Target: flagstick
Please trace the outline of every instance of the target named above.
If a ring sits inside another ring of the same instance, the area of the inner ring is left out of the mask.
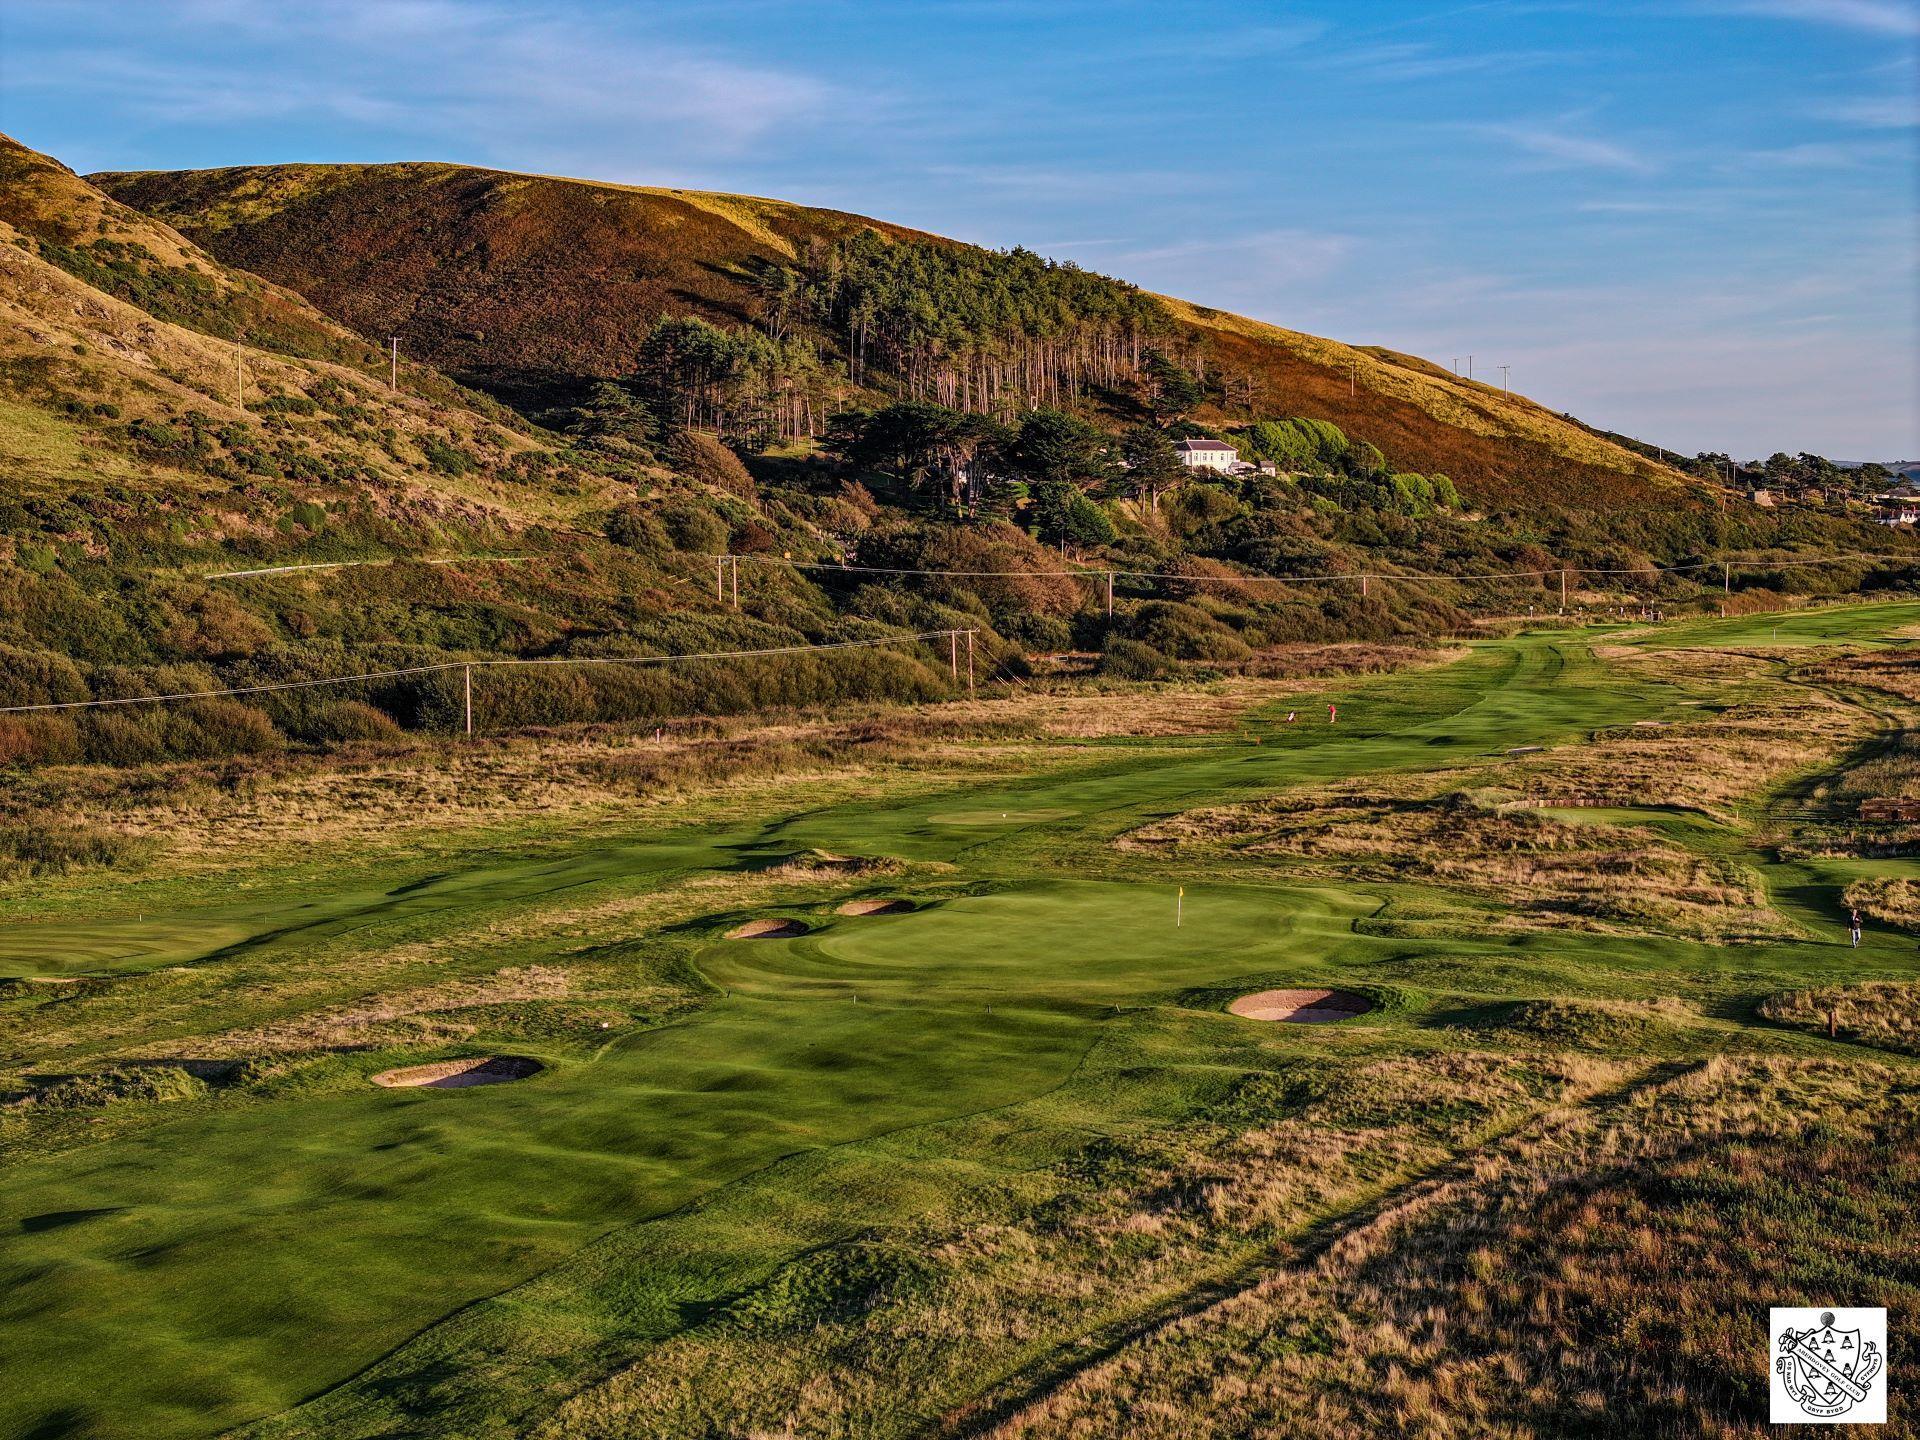
[[[1184,887],[1178,887],[1176,905],[1176,928],[1180,928],[1183,918],[1184,894]]]

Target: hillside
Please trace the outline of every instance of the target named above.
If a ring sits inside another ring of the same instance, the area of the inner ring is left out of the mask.
[[[862,217],[758,198],[615,185],[438,164],[262,167],[101,175],[91,177],[107,192],[178,227],[223,259],[293,288],[365,336],[402,335],[404,347],[461,380],[531,409],[589,380],[629,374],[657,317],[683,312],[731,327],[769,326],[769,275],[819,270],[835,245],[864,230],[907,244],[971,248]],[[1202,423],[1244,422],[1263,415],[1302,415],[1331,421],[1415,471],[1448,473],[1481,505],[1616,508],[1676,503],[1686,494],[1684,478],[1530,402],[1385,349],[1357,348],[1167,298],[1173,341],[1223,384],[1193,416]],[[802,314],[794,319],[827,356],[846,361],[850,342],[837,324]]]
[[[302,216],[309,200],[370,247],[344,297],[374,296],[414,314],[396,387],[378,346],[289,287],[253,274],[15,142],[0,145],[0,708],[267,685],[478,661],[569,662],[565,670],[497,672],[483,698],[483,727],[638,723],[837,700],[950,695],[959,678],[915,635],[973,629],[985,674],[1024,677],[1030,656],[1076,652],[1111,681],[1267,666],[1274,647],[1297,642],[1426,640],[1558,602],[1554,565],[1633,568],[1766,545],[1797,554],[1884,546],[1887,537],[1849,520],[1691,503],[1650,465],[1632,473],[1573,458],[1533,463],[1550,443],[1611,460],[1624,450],[1385,352],[1363,352],[1184,306],[1020,252],[1002,256],[777,204],[512,178],[445,167],[266,172],[203,233],[225,250]],[[0,765],[210,758],[446,730],[460,705],[445,671],[194,705],[0,716]],[[1474,514],[1445,475],[1408,468],[1421,439],[1583,486],[1582,504]],[[1326,388],[1359,383],[1367,435],[1308,418],[1230,424],[1238,353]],[[1285,473],[1195,477],[1181,468],[1170,437],[1203,424],[1230,431]],[[703,672],[570,662],[851,642],[886,645]],[[1904,567],[1864,563],[1742,576],[1768,594],[1903,583]],[[1688,572],[1640,575],[1581,603],[1720,604]],[[1274,585],[1274,577],[1402,571],[1513,576],[1487,583]],[[809,339],[806,295],[854,321],[851,360],[833,361],[825,331]],[[596,268],[566,266],[547,201],[571,206]],[[475,251],[417,209],[432,198],[493,238]],[[395,214],[349,226],[369,175],[387,183]],[[743,556],[739,594],[715,591],[715,554]],[[630,343],[645,373],[590,383]],[[865,576],[794,570],[785,559],[885,567]],[[1005,418],[964,409],[1031,394],[1046,402]],[[516,356],[516,377],[478,366],[495,342]],[[1119,571],[1112,597],[1062,570]],[[652,306],[698,302],[709,317],[652,318]],[[789,262],[833,272],[805,292]],[[576,395],[571,404],[533,406],[534,390]],[[515,410],[464,384],[488,384],[526,407]]]
[[[790,543],[821,544],[817,523],[787,507],[763,504],[738,464],[714,445],[683,450],[682,474],[640,459],[580,452],[416,362],[389,388],[384,357],[293,293],[226,266],[168,227],[108,199],[54,161],[8,141],[0,150],[0,577],[0,706],[270,683],[478,656],[545,657],[740,648],[886,635],[895,621],[843,620],[822,593],[776,575],[757,578],[740,609],[712,597],[710,551],[727,547],[738,524]],[[293,692],[258,704],[0,718],[0,763],[85,759],[125,762],[374,737],[440,721],[449,699],[429,680],[356,691]],[[757,694],[593,675],[566,686],[502,688],[495,720],[505,725],[751,707]],[[815,684],[921,694],[933,673],[899,655],[857,681],[849,669],[788,677],[790,698],[805,699]],[[281,575],[228,573],[312,566]]]

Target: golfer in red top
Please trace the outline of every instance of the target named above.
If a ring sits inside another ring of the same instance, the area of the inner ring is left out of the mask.
[[[1337,719],[1337,708],[1335,704],[1329,702],[1328,707],[1328,713],[1329,723],[1336,723]]]

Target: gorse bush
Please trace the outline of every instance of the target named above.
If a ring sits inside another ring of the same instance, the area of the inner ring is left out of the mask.
[[[1245,659],[1252,653],[1249,647],[1237,634],[1199,606],[1176,602],[1149,602],[1138,607],[1124,622],[1125,636],[1145,644],[1163,656],[1181,660],[1223,661]]]
[[[1143,642],[1123,636],[1115,636],[1109,642],[1096,667],[1096,673],[1103,678],[1136,681],[1154,680],[1164,677],[1171,668],[1166,656]]]

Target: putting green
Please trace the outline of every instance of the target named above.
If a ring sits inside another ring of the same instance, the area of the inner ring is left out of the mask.
[[[319,1398],[262,1434],[516,1434],[540,1393],[687,1326],[791,1255],[946,1205],[969,1185],[1052,1162],[1094,1134],[1162,1119],[1247,1048],[1431,1043],[1433,1014],[1495,996],[1694,994],[1716,1000],[1878,967],[1912,967],[1904,946],[1848,952],[1817,890],[1834,872],[1778,871],[1822,942],[1731,950],[1688,942],[1545,933],[1478,942],[1369,935],[1384,888],[1346,883],[1186,884],[1176,926],[1176,883],[1106,840],[1152,817],[1298,785],[1388,771],[1483,763],[1489,753],[1682,710],[1687,692],[1603,667],[1574,635],[1487,642],[1455,666],[1348,683],[1337,727],[1258,720],[1259,747],[1229,736],[1168,751],[1103,745],[1078,769],[952,793],[831,806],[724,833],[656,835],[529,855],[490,853],[466,867],[380,883],[344,870],[293,895],[264,887],[157,916],[136,884],[104,914],[40,913],[0,941],[0,976],[135,972],[162,966],[309,965],[330,954],[481,926],[562,889],[607,896],[811,850],[944,861],[957,867],[956,892],[882,922],[825,916],[809,934],[742,944],[717,939],[721,923],[676,940],[715,996],[674,1024],[617,1034],[592,1054],[476,1035],[475,1046],[525,1055],[548,1068],[514,1084],[437,1092],[354,1085],[190,1107],[173,1122],[7,1167],[0,1206],[0,1435],[200,1436]],[[1290,987],[1391,987],[1404,998],[1359,1026],[1251,1026],[1220,1011],[1233,994]],[[1794,616],[1804,629],[1858,640],[1920,621],[1920,604]],[[1746,622],[1701,623],[1698,643],[1745,643]]]
[[[932,813],[928,818],[932,824],[956,826],[988,826],[1021,825],[1063,819],[1071,815],[1072,811],[1059,808],[1030,808],[1010,811],[970,810]]]

